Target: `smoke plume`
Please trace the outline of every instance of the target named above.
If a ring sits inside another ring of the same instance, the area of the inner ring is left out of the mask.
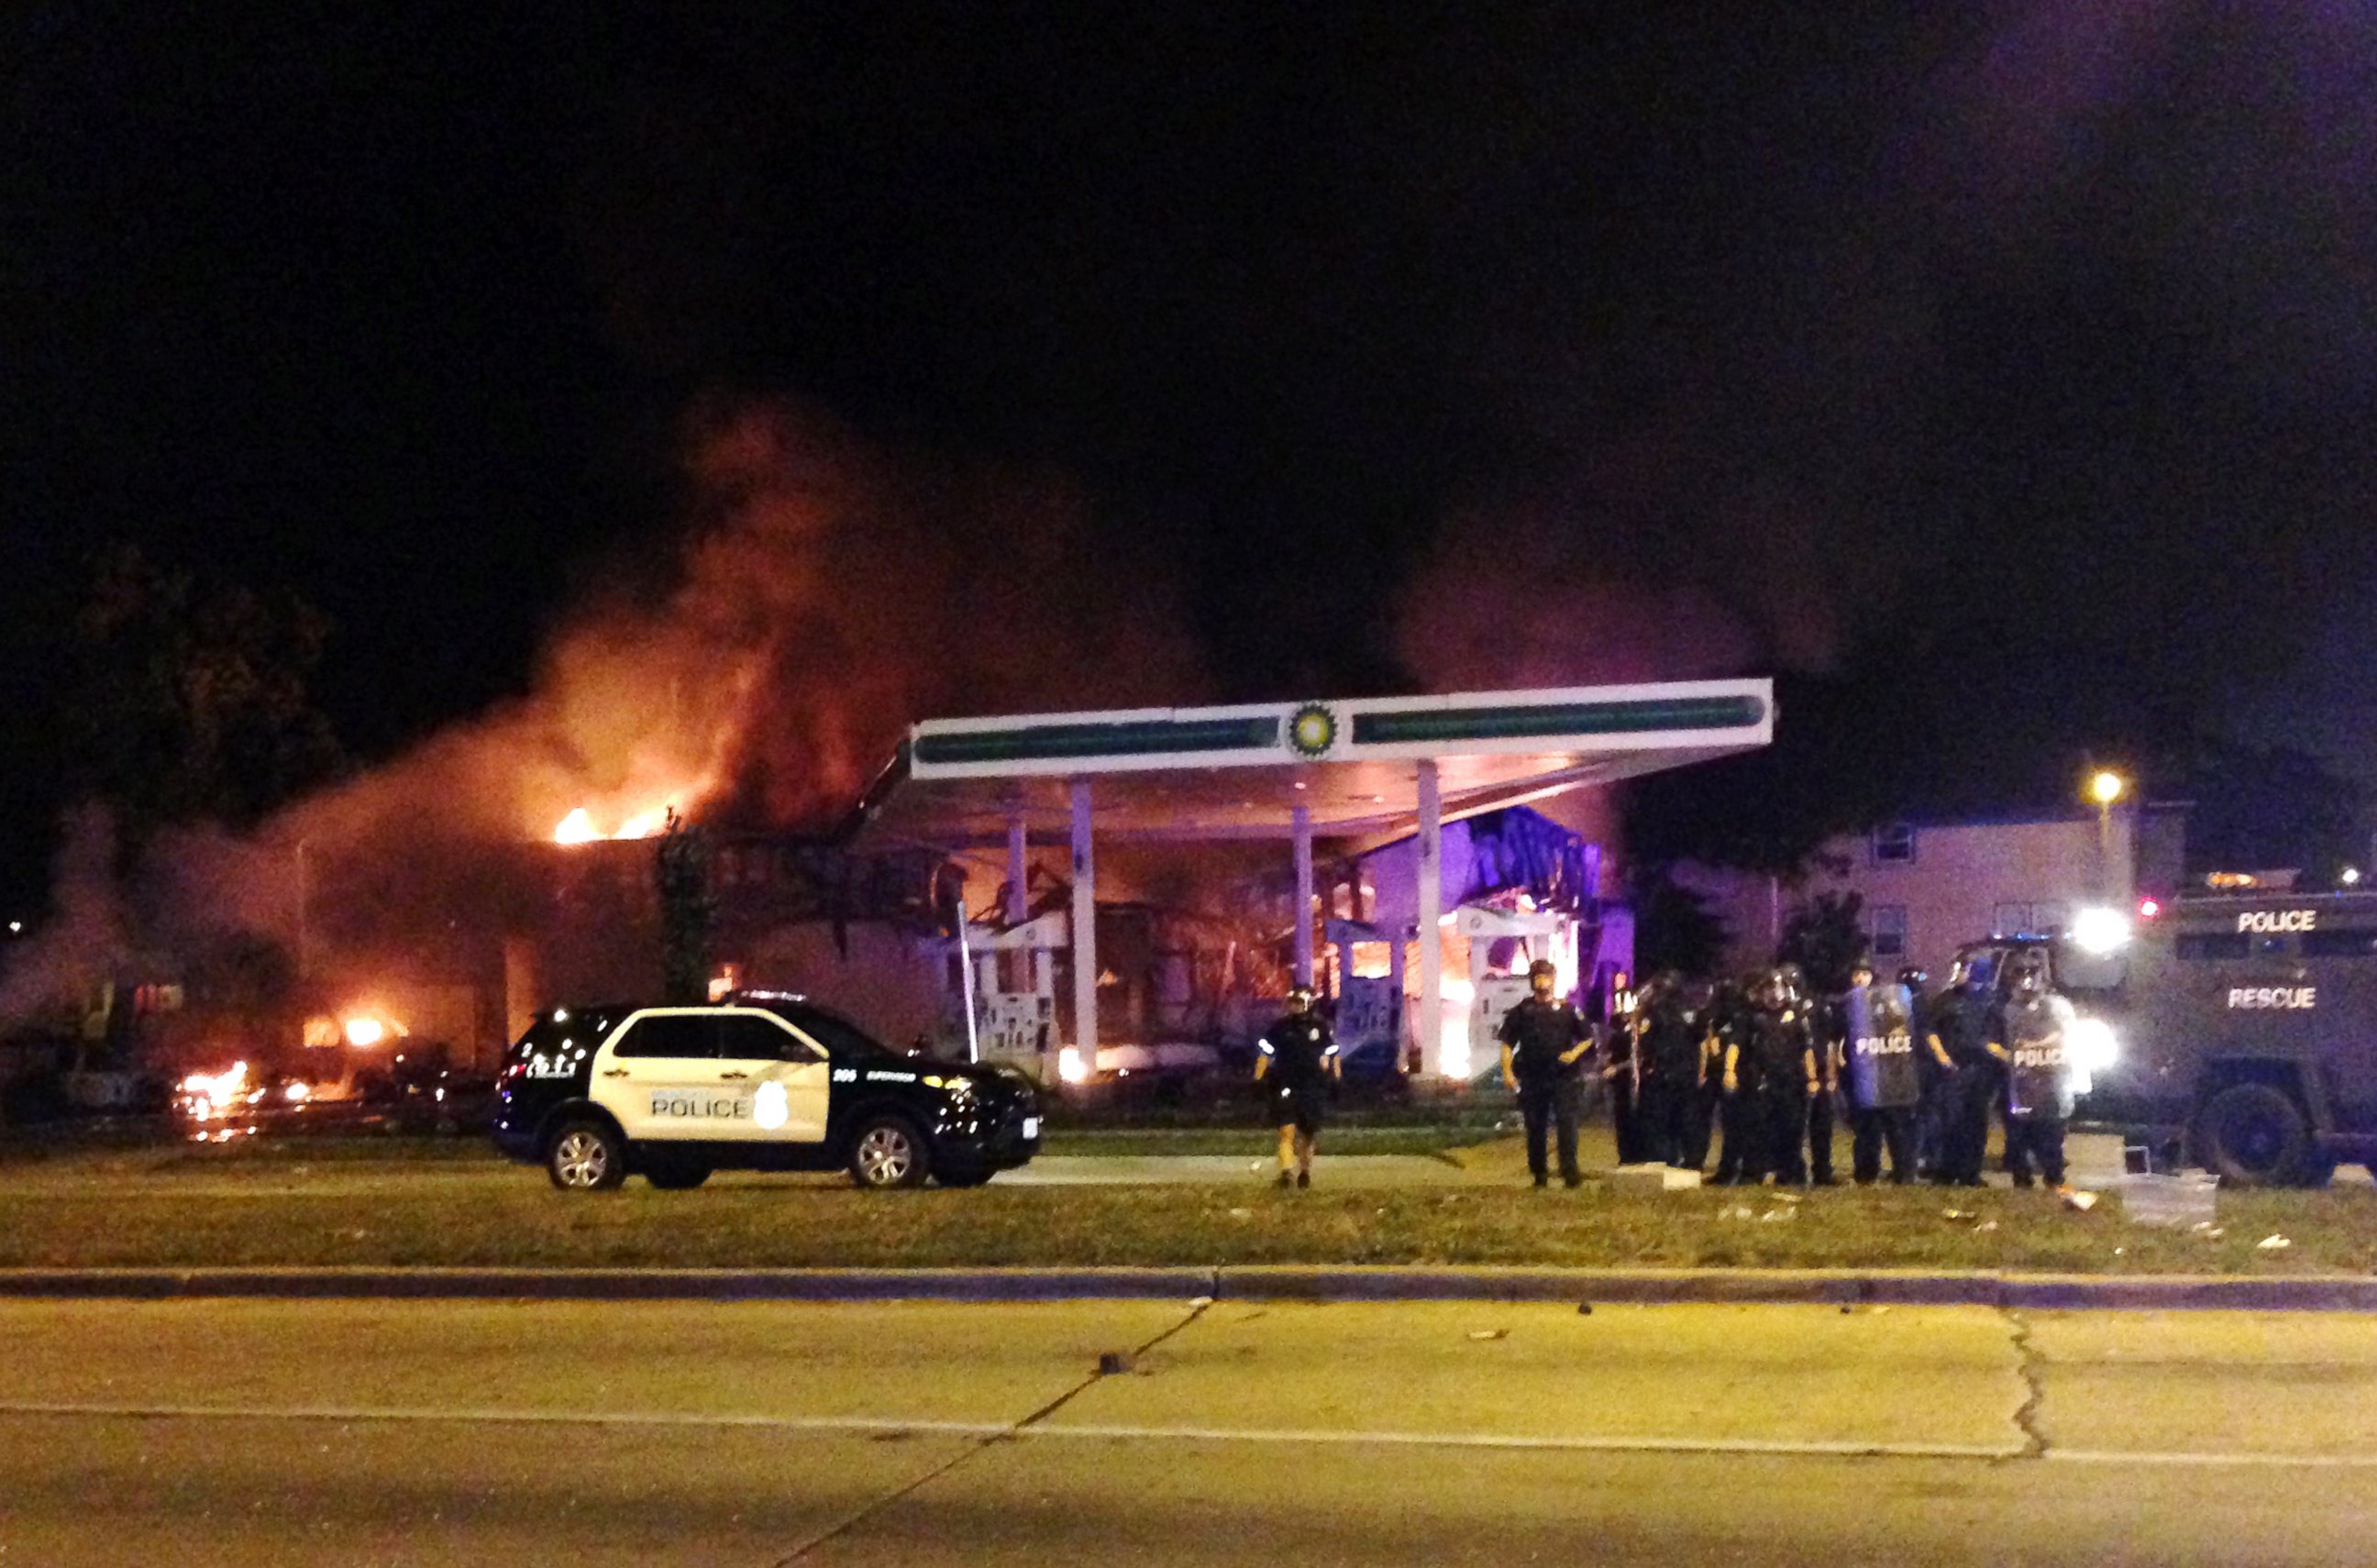
[[[1144,705],[1199,700],[1205,686],[1172,590],[1158,569],[1113,543],[1119,533],[1079,489],[1056,477],[887,450],[827,419],[778,401],[703,404],[686,424],[687,513],[680,542],[656,582],[625,569],[564,618],[546,645],[530,694],[446,730],[390,762],[293,805],[245,836],[201,823],[163,835],[125,883],[115,880],[103,814],[78,816],[60,866],[56,918],[19,954],[0,988],[0,1018],[21,1019],[163,952],[188,956],[233,937],[294,943],[301,904],[322,928],[361,908],[376,937],[433,940],[456,926],[501,930],[551,895],[532,877],[507,877],[523,844],[562,837],[643,837],[658,831],[667,811],[730,828],[807,832],[832,827],[917,718],[1058,707]]]

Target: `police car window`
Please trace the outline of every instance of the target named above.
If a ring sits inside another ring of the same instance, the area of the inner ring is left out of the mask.
[[[889,1054],[885,1047],[866,1035],[854,1025],[830,1013],[812,1008],[802,1008],[785,1012],[786,1020],[836,1056],[880,1056]]]
[[[2182,933],[2176,938],[2174,945],[2175,955],[2181,960],[2199,961],[2240,960],[2249,956],[2249,940],[2243,933],[2212,932],[2208,933]]]
[[[2301,952],[2308,957],[2363,957],[2377,956],[2377,930],[2358,930],[2336,928],[2317,928],[2301,934]]]
[[[752,1016],[727,1016],[719,1020],[722,1057],[739,1059],[805,1062],[821,1061],[823,1054],[770,1018]]]
[[[716,1027],[711,1016],[698,1014],[650,1015],[633,1023],[614,1050],[614,1056],[625,1059],[669,1058],[709,1058],[716,1055]]]

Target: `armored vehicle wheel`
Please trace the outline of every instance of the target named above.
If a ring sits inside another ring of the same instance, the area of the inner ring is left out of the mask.
[[[2267,1083],[2240,1083],[2220,1091],[2206,1103],[2197,1120],[2197,1143],[2204,1166],[2228,1184],[2240,1186],[2285,1186],[2301,1183],[2311,1172],[2311,1133],[2300,1109],[2287,1093]]]

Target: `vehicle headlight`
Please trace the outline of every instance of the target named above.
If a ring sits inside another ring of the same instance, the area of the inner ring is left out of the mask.
[[[2082,1074],[2090,1074],[2112,1066],[2120,1057],[2120,1044],[2116,1033],[2104,1019],[2093,1017],[2082,1017],[2075,1021],[2070,1031],[2070,1060]]]
[[[2131,920],[2119,910],[2102,906],[2093,906],[2080,909],[2072,918],[2069,931],[2070,940],[2083,952],[2096,957],[2108,956],[2126,946],[2132,937]]]

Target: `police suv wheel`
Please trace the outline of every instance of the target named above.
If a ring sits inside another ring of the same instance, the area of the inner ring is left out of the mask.
[[[2206,1103],[2197,1123],[2197,1142],[2204,1165],[2229,1184],[2240,1186],[2285,1186],[2301,1182],[2308,1171],[2311,1134],[2300,1111],[2286,1092],[2266,1083],[2240,1083],[2220,1091]]]
[[[902,1117],[886,1115],[870,1118],[861,1125],[852,1143],[849,1167],[854,1181],[863,1188],[876,1189],[921,1186],[929,1174],[929,1159],[923,1138],[914,1126]]]
[[[572,1121],[559,1130],[548,1148],[546,1163],[549,1178],[556,1189],[583,1191],[616,1189],[626,1177],[625,1149],[617,1136],[602,1124],[591,1121]]]
[[[645,1173],[647,1180],[653,1188],[663,1191],[690,1191],[702,1185],[712,1173],[711,1167],[704,1164],[674,1160],[665,1160],[651,1164]]]

